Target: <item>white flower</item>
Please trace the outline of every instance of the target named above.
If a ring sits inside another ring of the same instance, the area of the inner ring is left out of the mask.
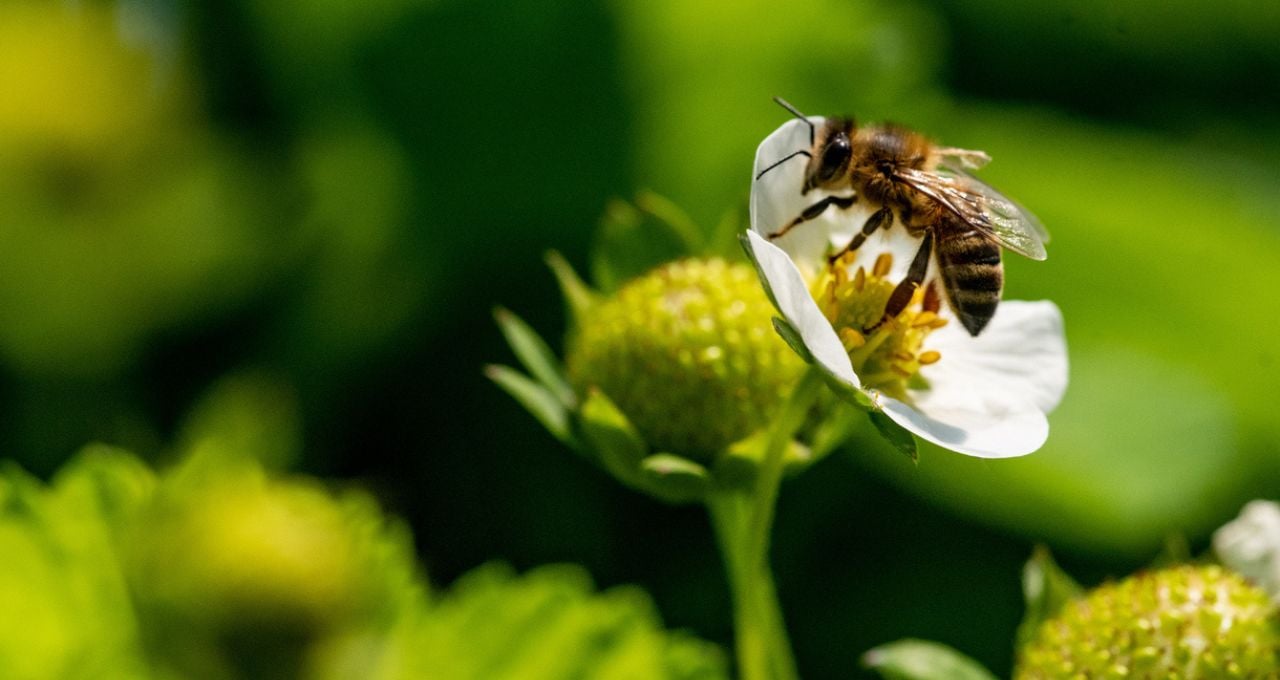
[[[766,238],[826,194],[816,191],[800,195],[806,161],[803,155],[781,164],[753,183],[748,249],[781,315],[794,328],[817,366],[831,379],[860,391],[897,423],[923,439],[960,453],[987,458],[1013,457],[1036,451],[1048,437],[1047,413],[1057,405],[1067,385],[1067,357],[1061,314],[1053,302],[1002,301],[994,318],[978,337],[970,337],[946,307],[923,295],[926,285],[900,317],[863,336],[862,330],[877,323],[889,291],[902,277],[919,244],[898,224],[871,237],[856,251],[829,267],[826,256],[846,245],[872,212],[862,201],[847,209],[831,206],[818,218],[802,224],[772,242]],[[765,139],[758,148],[753,176],[776,161],[809,145],[809,127],[793,119]],[[823,118],[813,116],[812,121],[821,127]]]
[[[1214,550],[1224,565],[1254,581],[1274,599],[1280,599],[1280,505],[1270,501],[1255,500],[1249,503],[1243,509],[1239,517],[1220,528],[1214,533],[1212,541]]]

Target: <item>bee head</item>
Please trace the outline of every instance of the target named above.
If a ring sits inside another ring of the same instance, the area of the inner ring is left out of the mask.
[[[802,192],[806,193],[813,189],[828,186],[842,176],[849,166],[852,154],[852,145],[851,138],[855,124],[851,118],[832,118],[827,120],[817,138],[810,156]]]

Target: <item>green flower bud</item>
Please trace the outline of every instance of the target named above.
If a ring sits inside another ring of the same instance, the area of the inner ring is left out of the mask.
[[[747,265],[727,263],[719,259],[686,259],[662,266],[624,285],[614,296],[593,306],[578,321],[576,332],[571,338],[567,360],[570,379],[579,393],[596,387],[610,398],[654,449],[707,457],[765,425],[803,369],[803,364],[772,330],[773,308],[762,290],[754,271]]]
[[[371,499],[359,494],[336,496],[309,478],[270,479],[256,465],[224,470],[222,464],[203,467],[189,463],[166,481],[159,497],[133,536],[132,587],[138,600],[149,652],[165,664],[193,677],[221,677],[238,673],[261,677],[280,677],[281,669],[300,667],[317,646],[337,636],[390,619],[395,609],[409,601],[414,589],[408,533],[382,515]]]
[[[1265,593],[1235,574],[1216,566],[1203,567],[1183,566],[1133,576],[1120,582],[1102,586],[1086,596],[1068,603],[1056,617],[1043,623],[1033,640],[1023,649],[1015,677],[1019,680],[1097,678],[1149,678],[1194,680],[1212,678],[1280,678],[1277,656],[1280,638],[1271,616],[1274,610]]]

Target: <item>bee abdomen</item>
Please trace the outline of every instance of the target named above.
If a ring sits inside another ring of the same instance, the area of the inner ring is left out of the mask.
[[[971,229],[939,234],[937,252],[940,272],[951,307],[969,334],[976,337],[993,317],[1000,300],[1003,283],[1000,245]]]

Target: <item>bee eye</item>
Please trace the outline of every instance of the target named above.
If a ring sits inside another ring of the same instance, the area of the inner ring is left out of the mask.
[[[829,180],[836,176],[842,169],[851,155],[851,148],[847,134],[841,133],[834,136],[823,150],[818,171],[818,178],[823,181]]]

